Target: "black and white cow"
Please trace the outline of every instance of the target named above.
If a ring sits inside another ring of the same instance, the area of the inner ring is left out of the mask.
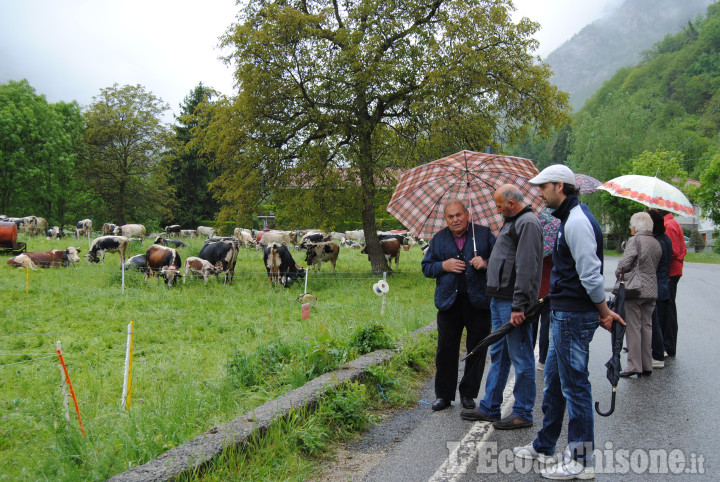
[[[92,221],[89,219],[83,219],[85,220],[78,221],[76,225],[75,236],[78,240],[80,236],[84,236],[89,238],[92,230]]]
[[[319,273],[322,262],[331,262],[334,273],[339,252],[339,247],[337,243],[330,241],[332,242],[325,242],[310,244],[306,247],[306,256],[305,260],[309,268],[316,268]]]
[[[222,241],[205,243],[197,257],[207,261],[212,265],[217,267],[219,262],[222,268],[221,272],[225,273],[224,284],[232,284],[235,266],[238,254],[238,249],[236,245],[233,241],[224,240]]]
[[[270,285],[274,282],[282,285],[287,288],[296,280],[305,276],[305,270],[298,265],[294,260],[286,244],[272,243],[264,248],[264,264],[266,268]]]
[[[65,237],[65,233],[62,228],[61,228],[57,226],[54,226],[47,230],[47,239],[52,240],[60,239],[64,237]]]
[[[142,272],[147,272],[148,268],[146,259],[144,254],[140,254],[133,256],[127,260],[124,264],[124,270],[136,270]]]
[[[168,237],[179,237],[181,230],[181,226],[176,224],[177,225],[170,225],[166,226],[164,230]]]
[[[153,244],[147,250],[145,254],[148,269],[145,274],[145,280],[158,274],[162,276],[167,286],[170,287],[174,285],[177,277],[182,276],[180,273],[180,268],[183,264],[180,256],[175,249],[164,246]]]
[[[120,257],[120,263],[123,264],[125,260],[125,253],[130,240],[126,237],[122,236],[101,236],[92,241],[89,253],[85,255],[89,263],[99,263],[104,264],[104,257],[106,252],[112,253],[117,252]]]
[[[116,227],[118,226],[112,223],[104,223],[102,229],[102,235],[113,235]]]
[[[188,245],[182,241],[178,240],[172,240],[164,238],[160,236],[159,236],[155,238],[154,244],[158,244],[168,246],[172,246],[176,248],[180,248],[187,247]]]
[[[332,237],[324,232],[316,231],[312,231],[314,232],[309,232],[302,236],[301,240],[299,244],[299,248],[305,249],[311,244],[326,242],[332,241]]]

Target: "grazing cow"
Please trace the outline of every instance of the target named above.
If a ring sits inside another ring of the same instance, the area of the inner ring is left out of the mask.
[[[397,239],[401,246],[405,244],[405,240],[406,236],[404,234],[392,233],[382,232],[378,232],[378,237],[380,241],[381,241],[389,239]]]
[[[124,270],[136,270],[142,272],[147,272],[148,268],[146,259],[144,254],[140,254],[133,256],[127,260],[124,264]]]
[[[178,248],[187,247],[188,245],[182,241],[178,240],[174,240],[166,239],[160,236],[159,236],[155,238],[154,244],[166,245],[170,245],[176,247],[174,248]]]
[[[39,269],[35,265],[30,257],[26,254],[22,254],[8,259],[7,263],[8,265],[20,268],[28,268],[35,270]]]
[[[181,229],[179,233],[181,237],[188,237],[193,238],[197,236],[198,234],[196,230],[193,230]]]
[[[225,240],[221,241],[205,243],[197,257],[207,261],[212,265],[217,267],[220,262],[221,272],[225,273],[224,284],[232,284],[234,276],[234,270],[237,259],[238,249],[233,241]]]
[[[47,239],[52,240],[60,239],[64,237],[65,235],[64,231],[59,226],[54,226],[47,230]]]
[[[396,269],[398,268],[400,251],[400,242],[396,239],[387,239],[381,241],[381,245],[389,267],[393,258],[395,259]],[[367,245],[361,250],[361,254],[368,254],[367,249]]]
[[[284,243],[289,246],[290,245],[294,245],[297,241],[297,231],[270,231],[263,234],[259,242],[264,248],[274,243],[280,244]]]
[[[46,232],[47,228],[47,222],[45,218],[40,217],[36,217],[36,220],[35,225],[31,233],[33,235],[38,235],[43,233]]]
[[[316,265],[319,273],[322,262],[331,262],[333,270],[334,273],[339,252],[339,247],[337,243],[330,241],[332,242],[324,242],[312,244],[309,244],[306,249],[306,262],[309,268],[314,268]]]
[[[326,242],[332,241],[332,237],[324,232],[317,231],[313,231],[307,233],[303,235],[299,244],[299,248],[305,249],[309,246],[307,245]]]
[[[180,272],[180,268],[182,264],[181,258],[175,249],[159,245],[153,244],[147,250],[145,254],[147,265],[147,270],[145,273],[145,280],[158,274],[162,276],[167,286],[170,287],[174,285],[176,277],[181,276]]]
[[[121,226],[116,226],[116,227],[113,233],[117,236],[123,236],[129,238],[135,237],[140,239],[141,243],[146,236],[146,229],[144,225],[138,224],[126,224]]]
[[[213,236],[215,232],[215,229],[211,227],[203,226],[198,226],[198,228],[196,229],[198,236],[203,235],[208,237],[209,238]]]
[[[250,230],[242,228],[235,228],[233,234],[240,244],[247,248],[254,246],[255,242],[253,239],[252,233]]]
[[[85,236],[89,238],[92,230],[92,221],[89,219],[85,219],[78,222],[76,226],[75,235],[76,239],[79,239],[80,236]]]
[[[204,244],[221,242],[222,241],[226,241],[231,242],[237,247],[239,247],[239,243],[237,239],[235,237],[231,236],[213,236],[209,238],[207,238],[204,242]]]
[[[181,230],[181,226],[179,225],[170,225],[165,227],[165,231],[168,237],[179,237]]]
[[[101,236],[92,241],[89,253],[85,255],[89,263],[96,263],[101,262],[104,266],[104,257],[106,252],[117,252],[120,257],[120,264],[124,263],[126,250],[129,243],[129,238],[122,236]]]
[[[293,259],[287,246],[279,243],[272,243],[264,248],[264,264],[266,268],[270,284],[274,283],[282,284],[285,288],[290,287],[295,280],[305,275],[305,270],[298,265]]]
[[[49,267],[68,266],[80,261],[78,254],[81,250],[73,247],[69,247],[64,250],[52,250],[41,252],[29,252],[8,259],[7,264],[18,267],[23,266],[26,261],[23,256],[27,256],[36,266],[45,267]]]
[[[193,273],[198,274],[203,277],[206,285],[208,281],[208,276],[215,275],[219,282],[219,273],[222,272],[222,264],[218,262],[218,266],[215,266],[206,260],[198,257],[188,257],[185,262],[183,285],[185,283],[189,275],[191,278]]]
[[[112,223],[104,223],[102,229],[102,235],[113,235],[117,227],[118,226]]]

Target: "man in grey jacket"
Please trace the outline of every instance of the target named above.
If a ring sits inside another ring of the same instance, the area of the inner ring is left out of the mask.
[[[491,421],[496,429],[514,429],[532,426],[532,415],[536,392],[534,360],[531,323],[525,323],[525,314],[537,300],[541,280],[543,251],[543,231],[538,218],[529,207],[524,206],[523,194],[516,186],[508,184],[500,187],[495,193],[494,199],[498,210],[505,218],[505,222],[498,236],[488,263],[486,296],[491,297],[492,330],[510,321],[515,327],[507,336],[490,347],[491,365],[487,375],[485,397],[479,404],[477,410],[463,410],[460,418],[473,421]],[[513,392],[515,399],[512,413],[500,421],[500,410],[511,363],[514,368],[516,380]]]

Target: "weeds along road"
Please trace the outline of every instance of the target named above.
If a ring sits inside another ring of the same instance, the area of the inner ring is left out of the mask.
[[[717,449],[720,420],[717,416],[717,401],[720,397],[720,384],[717,372],[720,360],[720,265],[685,263],[684,274],[679,283],[677,299],[679,326],[677,357],[667,359],[665,368],[641,379],[620,379],[615,413],[608,417],[595,416],[595,447],[603,453],[596,460],[598,469],[597,480],[718,480],[720,476],[720,453]],[[522,463],[513,457],[511,448],[531,442],[542,423],[541,407],[544,372],[538,370],[536,399],[533,428],[509,431],[496,431],[488,424],[467,422],[458,418],[461,408],[457,400],[448,410],[432,412],[429,405],[419,401],[413,409],[400,412],[387,421],[370,429],[359,439],[338,450],[336,460],[317,480],[413,481],[426,480],[468,481],[473,480],[539,480],[539,467]],[[602,410],[609,409],[611,386],[606,378],[604,365],[611,355],[610,334],[599,328],[591,344],[590,371],[594,400],[599,401]],[[618,258],[605,258],[606,289],[611,287]],[[425,384],[418,398],[431,404],[434,398],[432,377]],[[511,387],[506,389],[503,417],[512,409]],[[558,451],[563,451],[567,441],[567,417],[558,444]],[[484,379],[480,394],[484,395]]]

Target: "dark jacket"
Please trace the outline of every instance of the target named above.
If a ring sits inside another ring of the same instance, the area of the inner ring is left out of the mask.
[[[500,231],[489,262],[487,280],[488,278],[487,296],[512,300],[512,311],[525,312],[537,302],[542,272],[543,242],[543,230],[538,218],[528,206],[514,216],[505,218],[504,224]]]
[[[562,221],[553,253],[554,266],[551,275],[550,305],[552,310],[574,312],[588,312],[597,311],[595,304],[605,300],[603,269],[603,238],[600,226],[586,205],[580,204],[576,195],[569,195],[552,214]]]
[[[654,236],[656,240],[660,243],[662,253],[656,273],[658,290],[657,299],[659,301],[666,301],[670,300],[671,296],[669,281],[669,267],[672,255],[672,243],[669,237],[666,234],[662,233]]]
[[[489,309],[489,303],[485,296],[486,284],[486,270],[476,270],[469,263],[473,256],[473,247],[472,228],[467,231],[462,254],[458,249],[451,231],[446,227],[435,234],[421,263],[423,273],[427,278],[436,278],[435,305],[439,311],[444,311],[450,309],[456,301],[459,286],[466,286],[470,302],[477,308],[484,309]],[[476,224],[474,232],[477,255],[488,261],[495,242],[495,237],[489,228]],[[465,271],[460,274],[446,272],[442,267],[442,262],[450,258],[464,258],[466,265]]]

